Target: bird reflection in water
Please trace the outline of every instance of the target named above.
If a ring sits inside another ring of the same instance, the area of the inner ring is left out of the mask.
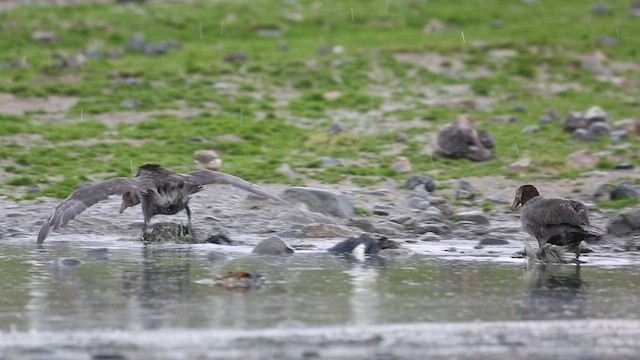
[[[189,249],[173,248],[160,248],[145,246],[142,250],[142,261],[137,265],[125,268],[123,272],[122,289],[125,296],[129,298],[130,314],[130,322],[139,324],[142,328],[149,329],[162,327],[164,321],[168,321],[165,311],[165,307],[188,302],[191,290],[190,271],[190,264],[192,256]]]
[[[588,296],[586,285],[582,280],[580,274],[580,266],[567,267],[556,265],[545,265],[534,265],[526,269],[525,276],[525,283],[521,305],[521,319],[526,320],[547,320],[570,319],[580,319],[585,318],[587,310]]]

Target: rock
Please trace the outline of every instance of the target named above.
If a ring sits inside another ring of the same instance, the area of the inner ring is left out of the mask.
[[[517,112],[521,112],[523,113],[527,112],[527,108],[523,105],[521,104],[517,104],[512,107],[511,111]]]
[[[31,185],[27,190],[28,193],[33,194],[37,193],[41,191],[41,187],[38,185]]]
[[[167,52],[169,48],[167,43],[163,42],[158,42],[160,43],[151,43],[146,45],[145,48],[145,53],[150,56],[158,56],[165,55]]]
[[[304,236],[307,238],[324,238],[337,237],[352,236],[353,232],[341,226],[332,224],[313,223],[311,224],[307,224],[304,229]]]
[[[371,222],[365,219],[352,219],[345,225],[356,227],[368,233],[370,233],[374,232],[375,227],[374,226]]]
[[[404,224],[411,220],[412,218],[411,216],[403,215],[392,215],[387,218],[388,221],[399,224]]]
[[[390,208],[386,206],[383,206],[379,204],[375,204],[372,209],[372,213],[375,215],[383,216],[387,216],[390,214],[389,211]]]
[[[387,236],[394,236],[398,235],[398,230],[395,229],[391,227],[383,226],[377,226],[376,228],[375,226],[374,232],[380,234]]]
[[[591,13],[596,14],[605,14],[610,13],[612,9],[611,8],[608,4],[600,3],[596,3],[591,6]]]
[[[240,291],[245,291],[253,289],[259,289],[264,283],[265,279],[263,275],[253,272],[249,272],[238,271],[234,272],[230,272],[223,276],[215,278],[215,284],[223,287],[229,290]]]
[[[376,255],[380,252],[380,247],[378,243],[374,240],[367,234],[363,234],[358,237],[352,237],[340,242],[327,250],[332,253],[341,254],[352,254],[357,247],[363,244],[364,250],[364,254],[369,255]]]
[[[568,165],[572,166],[575,168],[582,169],[591,168],[595,167],[597,163],[597,159],[591,151],[587,149],[583,149],[568,156]]]
[[[332,135],[343,133],[347,133],[348,132],[348,128],[344,125],[341,123],[336,121],[336,122],[333,123],[328,130],[328,133]]]
[[[596,190],[593,195],[593,199],[596,201],[607,201],[611,199],[611,192],[613,191],[614,187],[610,185],[606,184],[604,184],[599,186]]]
[[[212,234],[207,237],[204,242],[207,243],[215,244],[220,245],[235,245],[235,243],[226,233],[222,232],[217,232],[219,233]]]
[[[464,180],[460,179],[457,183],[455,195],[455,197],[453,197],[457,200],[462,199],[473,199],[475,196],[476,189],[468,182]]]
[[[494,238],[488,237],[490,238],[484,238],[480,240],[479,244],[480,246],[495,245],[507,245],[509,242],[506,240],[498,238]]]
[[[521,132],[523,134],[528,135],[536,133],[540,131],[540,127],[536,125],[528,125],[530,126],[526,126]]]
[[[608,233],[615,236],[625,236],[640,233],[640,207],[635,208],[622,211],[619,215],[610,219],[606,227]]]
[[[616,170],[630,170],[634,169],[634,165],[629,163],[620,163],[622,164],[618,164],[613,168]]]
[[[419,197],[410,197],[407,202],[407,207],[415,209],[424,210],[428,209],[431,205],[429,201]]]
[[[228,63],[241,62],[248,60],[248,58],[246,54],[241,52],[231,52],[223,57],[223,61]]]
[[[611,190],[610,197],[612,200],[625,199],[640,198],[640,190],[627,183],[623,182]]]
[[[488,201],[499,204],[511,204],[511,203],[513,199],[504,195],[503,193],[495,193],[486,197],[485,200]]]
[[[284,212],[280,213],[276,218],[278,220],[289,223],[308,224],[308,220],[296,209],[289,209]],[[313,220],[318,223],[335,224],[336,222],[333,217],[329,217],[319,213],[309,212],[304,213]]]
[[[423,26],[422,31],[425,33],[429,33],[442,32],[447,30],[447,26],[446,25],[443,21],[436,19],[430,19],[428,23]]]
[[[521,170],[529,168],[533,165],[533,161],[529,158],[524,157],[512,163],[507,166],[507,169],[512,170]]]
[[[196,150],[193,154],[195,166],[200,169],[217,170],[221,168],[222,162],[217,153],[213,150]]]
[[[612,128],[615,130],[626,130],[630,134],[640,135],[640,118],[628,118],[617,121],[612,124]]]
[[[572,133],[572,137],[579,140],[590,141],[594,140],[593,139],[593,135],[589,134],[588,130],[580,128],[581,129],[577,129]]]
[[[275,235],[263,240],[254,247],[252,253],[256,254],[265,255],[286,255],[294,253],[294,249],[289,246],[283,239],[276,235]]]
[[[414,225],[414,232],[418,234],[424,234],[430,232],[439,235],[445,234],[450,231],[450,227],[444,223],[436,222],[428,222],[426,223],[421,223]]]
[[[341,96],[342,98],[342,92],[338,91],[330,91],[323,94],[323,98],[327,101],[333,101],[339,99]]]
[[[344,167],[345,166],[345,162],[343,159],[330,157],[321,157],[316,159],[316,161],[320,161],[321,162],[323,166],[340,166]]]
[[[611,131],[610,136],[612,141],[615,142],[619,142],[622,140],[627,138],[628,137],[628,133],[627,130],[623,130],[625,129],[621,130],[617,130]]]
[[[590,71],[595,75],[600,77],[609,78],[613,76],[614,74],[612,70],[603,64],[602,59],[607,57],[597,51],[595,54],[589,54],[583,55],[580,61],[580,67],[586,70]]]
[[[436,234],[432,232],[426,232],[420,239],[421,241],[425,241],[432,242],[441,241],[443,238],[439,235]]]
[[[140,101],[136,99],[130,98],[128,99],[126,99],[121,102],[121,105],[125,107],[132,108],[138,107],[140,105]]]
[[[125,49],[126,51],[135,52],[144,52],[146,47],[146,42],[144,34],[138,33],[133,35],[127,43],[126,42]]]
[[[302,175],[294,171],[289,164],[285,163],[275,169],[276,172],[281,174],[292,180],[298,179],[302,179]]]
[[[33,35],[31,36],[32,40],[36,41],[47,42],[53,42],[58,40],[59,38],[57,34],[53,32],[47,31],[37,31],[31,34]]]
[[[596,122],[591,124],[587,130],[589,136],[594,137],[605,136],[609,135],[610,131],[610,126],[608,123],[604,122]]]
[[[583,116],[588,122],[590,126],[593,122],[605,122],[607,117],[607,115],[601,107],[597,106],[593,106],[586,111],[585,112]]]
[[[350,200],[345,195],[340,192],[308,187],[290,187],[284,191],[285,198],[292,202],[302,202],[312,211],[344,218],[351,218],[354,214],[354,207]]]
[[[551,123],[553,119],[547,115],[543,115],[538,118],[539,125],[540,124],[546,124]]]
[[[422,175],[415,175],[408,178],[405,182],[405,188],[413,190],[417,187],[422,185],[427,192],[433,192],[436,187],[436,182],[431,177]]]
[[[399,133],[395,135],[395,141],[398,142],[403,143],[408,141],[409,139],[408,135],[404,133]]]
[[[467,221],[472,222],[476,224],[483,225],[489,225],[489,219],[487,215],[483,212],[478,210],[472,210],[470,211],[461,212],[454,214],[454,219],[458,219],[460,221]]]
[[[593,123],[600,122],[605,122],[607,115],[599,106],[593,106],[583,113],[581,112],[571,112],[563,119],[562,123],[564,131],[574,133],[578,129],[588,129]]]
[[[392,161],[391,166],[396,172],[401,173],[407,173],[411,172],[412,168],[412,165],[409,159],[405,157],[399,156]]]
[[[596,38],[596,42],[598,45],[611,46],[615,46],[619,44],[619,43],[618,39],[613,37],[607,36],[599,36]]]
[[[511,115],[497,115],[490,118],[489,121],[493,123],[503,124],[512,123],[517,123],[518,119],[515,117]]]

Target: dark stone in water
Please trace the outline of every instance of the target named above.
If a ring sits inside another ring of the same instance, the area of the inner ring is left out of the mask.
[[[239,271],[235,272],[230,272],[223,276],[216,278],[215,281],[216,284],[230,290],[241,291],[245,291],[259,288],[263,285],[265,280],[264,276],[258,273],[254,272],[246,272]]]
[[[74,258],[59,258],[53,261],[56,266],[72,267],[80,266],[83,262],[81,260]]]
[[[205,241],[203,242],[208,243],[209,243],[221,245],[234,245],[235,243],[227,234],[220,232],[220,233],[209,235]]]
[[[338,243],[327,251],[339,254],[350,254],[360,245],[364,245],[365,249],[364,253],[367,255],[377,255],[380,250],[380,245],[367,234],[363,234],[356,238],[353,237]]]
[[[509,243],[507,240],[496,238],[484,238],[480,240],[479,244],[480,246],[487,245],[505,245]]]
[[[294,253],[294,249],[289,246],[286,242],[277,235],[272,236],[263,240],[259,243],[255,247],[252,252],[255,254],[266,255],[286,255]]]

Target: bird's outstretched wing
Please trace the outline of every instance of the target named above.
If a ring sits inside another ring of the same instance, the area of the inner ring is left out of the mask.
[[[278,201],[299,211],[311,223],[315,222],[303,212],[292,204],[273,193],[257,185],[235,176],[220,172],[208,170],[193,171],[185,175],[186,180],[199,185],[205,185],[215,183],[229,184],[252,193]]]
[[[40,244],[44,241],[51,231],[56,229],[64,225],[91,206],[106,199],[111,195],[119,195],[127,192],[144,190],[145,185],[149,180],[138,178],[128,178],[120,177],[89,185],[77,190],[70,195],[61,203],[56,207],[53,213],[43,225],[38,235],[37,243]]]

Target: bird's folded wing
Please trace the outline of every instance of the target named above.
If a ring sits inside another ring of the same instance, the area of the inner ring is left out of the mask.
[[[56,229],[64,225],[91,206],[107,198],[112,195],[119,195],[128,192],[139,190],[149,185],[147,179],[120,177],[93,184],[79,189],[74,192],[55,208],[54,212],[51,216],[43,225],[38,236],[38,243],[42,243],[51,231]]]
[[[544,198],[536,202],[530,206],[525,206],[523,209],[522,217],[530,222],[543,225],[559,225],[563,224],[570,225],[579,226],[585,223],[584,215],[578,214],[570,202],[564,199],[556,198]],[[587,216],[587,224],[588,222],[588,214]]]
[[[261,196],[272,199],[298,210],[303,216],[311,222],[314,222],[309,217],[290,203],[270,191],[236,176],[220,172],[208,170],[193,171],[185,175],[185,179],[199,185],[205,185],[215,183],[228,184]]]

